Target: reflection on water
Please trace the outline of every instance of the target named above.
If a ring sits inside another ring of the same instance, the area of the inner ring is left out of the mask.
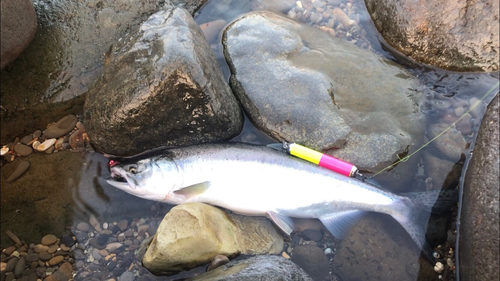
[[[29,174],[13,183],[5,183],[6,177],[12,168],[7,165],[2,165],[1,214],[2,229],[9,229],[28,243],[38,243],[43,235],[50,233],[60,236],[68,225],[76,228],[80,222],[89,222],[90,217],[94,216],[102,227],[105,222],[113,237],[120,221],[127,220],[127,229],[137,229],[138,226],[148,224],[148,230],[131,237],[124,237],[122,241],[132,241],[133,249],[138,249],[138,244],[153,234],[159,222],[172,206],[134,197],[107,184],[105,180],[109,175],[108,159],[98,153],[93,153],[83,156],[75,154],[67,157],[63,154],[71,152],[61,152],[56,155],[32,155],[29,160],[35,164]],[[426,89],[425,97],[420,110],[426,115],[427,125],[425,141],[431,140],[435,135],[434,128],[445,128],[464,116],[453,128],[453,135],[443,136],[438,144],[429,145],[420,153],[413,156],[418,158],[413,190],[418,191],[455,187],[460,178],[463,164],[469,154],[466,149],[456,155],[457,146],[456,138],[462,137],[469,147],[476,134],[487,105],[498,90],[483,100],[479,100],[499,78],[487,74],[453,73],[414,64],[409,70]],[[333,24],[331,28],[338,35],[357,46],[361,42],[369,42],[361,45],[390,59],[395,60],[381,45],[377,39],[375,29],[361,1],[352,1],[355,5],[352,13],[347,15],[355,19],[360,28],[358,38]],[[210,0],[195,16],[196,22],[200,24],[223,19],[227,24],[240,15],[248,12],[260,5],[262,1],[242,1]],[[449,213],[431,220],[429,227],[431,233],[444,225],[445,234],[431,240],[432,246],[445,245],[453,248],[454,214]],[[243,132],[233,140],[257,144],[267,144],[273,141],[257,129],[245,117],[245,126]],[[220,35],[217,30],[217,40],[210,43],[226,78],[231,74],[223,55]],[[312,21],[311,17],[297,16],[299,9],[295,10],[287,15],[309,24],[316,24],[316,20]],[[60,77],[51,77],[50,87],[55,91],[65,78],[58,74]],[[13,243],[2,230],[1,248],[5,248]],[[413,243],[401,236],[407,235],[402,230],[401,235],[392,235],[387,238],[407,243]],[[113,272],[114,276],[120,276],[126,268],[118,266],[107,271]],[[399,226],[391,223],[376,221],[380,225],[398,228]],[[94,237],[80,237],[85,245]],[[298,238],[294,236],[290,243],[299,243],[302,236]],[[189,274],[185,274],[181,276],[160,278],[167,280],[172,280]],[[355,229],[363,232],[363,226],[374,227],[369,223]],[[269,5],[264,7],[276,11],[276,6]],[[475,103],[480,103],[475,109],[468,111]],[[383,186],[390,188],[390,182],[383,182]],[[147,274],[147,270],[140,268],[140,274]],[[335,248],[335,243],[330,241],[328,247]],[[329,21],[318,21],[326,26]],[[43,161],[52,161],[48,165]],[[197,269],[198,274],[204,269]],[[57,171],[50,174],[46,171]]]

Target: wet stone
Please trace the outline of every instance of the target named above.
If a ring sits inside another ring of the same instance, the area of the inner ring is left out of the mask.
[[[71,114],[64,117],[48,128],[43,132],[44,137],[49,138],[57,138],[62,136],[72,131],[75,126],[77,122],[77,117]]]
[[[30,254],[25,257],[26,262],[33,262],[38,261],[39,257],[38,259],[38,254]]]
[[[49,245],[48,253],[52,254],[56,252],[58,250],[59,246],[57,245],[51,245],[50,247]]]
[[[6,181],[9,182],[11,182],[17,179],[23,175],[29,168],[30,166],[30,162],[26,161],[20,161],[17,166],[13,173],[8,177]]]
[[[37,268],[36,269],[36,273],[39,278],[40,276],[40,278],[45,276],[46,268],[47,267],[39,267]]]
[[[78,260],[75,264],[76,268],[78,269],[83,268],[84,264],[85,263],[81,260]]]
[[[302,232],[304,236],[305,236],[311,240],[316,241],[320,241],[323,237],[321,231],[314,230],[310,229],[307,229]]]
[[[133,273],[129,271],[127,271],[122,274],[122,276],[121,274],[119,279],[122,281],[133,281],[135,277]]]
[[[60,263],[64,260],[64,257],[62,256],[57,256],[53,258],[48,261],[48,263],[50,266],[54,266],[59,264]]]
[[[109,235],[105,234],[102,234],[97,237],[97,243],[100,245],[105,245],[107,242],[109,238]]]
[[[47,246],[51,245],[57,241],[57,237],[55,235],[49,234],[45,236],[44,236],[41,241],[41,244]]]
[[[43,253],[39,253],[38,258],[39,256],[39,259],[43,261],[47,261],[51,259],[52,257],[52,255],[50,253],[46,252],[41,252]]]
[[[63,235],[62,236],[62,244],[63,242],[66,246],[70,247],[73,246],[75,242],[71,236],[65,234]]]
[[[6,266],[5,271],[10,272],[14,270],[18,261],[18,258],[13,258],[8,261]]]
[[[78,249],[74,251],[74,258],[78,260],[82,260],[87,258],[86,257],[82,250]]]
[[[91,246],[92,245],[95,248],[99,249],[103,249],[107,246],[106,245],[100,244],[98,243],[98,239],[96,237],[92,238],[89,242]]]
[[[128,226],[128,221],[126,220],[120,220],[122,221],[118,222],[117,226],[119,227],[122,232],[126,230]]]
[[[36,273],[31,273],[29,276],[28,281],[37,281],[38,279],[38,277]]]
[[[32,147],[26,145],[21,143],[19,143],[14,146],[14,148],[15,152],[21,156],[26,156],[30,155],[33,151]]]
[[[77,230],[85,232],[88,232],[90,230],[90,226],[89,224],[85,222],[82,222],[77,225]]]
[[[78,242],[80,243],[85,242],[88,238],[87,234],[84,232],[80,232],[75,235]]]
[[[11,281],[15,279],[15,277],[13,273],[8,274],[10,275],[6,275],[6,279],[4,280],[8,281]]]
[[[92,257],[96,260],[101,260],[102,258],[103,257],[99,254],[99,250],[97,249],[93,249],[92,253]]]
[[[4,252],[5,254],[5,255],[9,256],[15,251],[16,247],[14,246],[9,246],[11,247],[7,247]]]
[[[16,264],[14,271],[15,276],[21,276],[21,275],[25,269],[26,265],[26,262],[24,257],[23,257],[19,259],[19,260]]]
[[[68,253],[62,250],[58,250],[52,255],[57,256],[66,256]]]

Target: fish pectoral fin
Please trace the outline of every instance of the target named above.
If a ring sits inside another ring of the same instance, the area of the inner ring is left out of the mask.
[[[321,217],[319,219],[325,226],[330,232],[333,236],[341,240],[349,228],[357,222],[365,212],[357,210],[351,210],[349,211],[345,211],[332,213]]]
[[[289,217],[282,215],[272,211],[269,211],[268,214],[269,218],[283,231],[288,235],[290,235],[294,229],[294,225],[293,220]]]
[[[205,181],[207,182],[203,182],[185,187],[175,191],[172,192],[177,195],[184,196],[186,200],[196,197],[204,193],[210,186],[210,181]]]

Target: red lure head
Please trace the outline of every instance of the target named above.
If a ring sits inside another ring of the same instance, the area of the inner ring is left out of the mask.
[[[118,164],[119,162],[118,161],[110,160],[108,164],[109,168],[110,168]]]

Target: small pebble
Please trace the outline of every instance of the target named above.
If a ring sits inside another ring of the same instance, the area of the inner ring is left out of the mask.
[[[15,234],[9,230],[7,230],[6,233],[8,237],[18,245],[22,245],[22,243],[20,239]]]
[[[26,156],[30,155],[33,151],[33,150],[30,146],[20,143],[19,143],[14,146],[14,151],[21,156]]]
[[[48,263],[50,266],[54,266],[59,264],[60,263],[64,260],[64,256],[58,256],[54,257],[48,261]]]
[[[282,254],[283,257],[287,259],[290,259],[290,257],[287,253],[283,251]]]
[[[441,262],[437,262],[435,266],[434,267],[435,272],[439,273],[443,272],[444,268],[444,266]]]
[[[41,241],[41,244],[47,246],[54,244],[56,241],[57,243],[57,237],[55,235],[49,234],[45,236],[44,236]]]
[[[45,141],[37,146],[36,149],[37,150],[41,152],[45,151],[55,144],[56,141],[58,141],[54,138],[46,140]]]
[[[82,222],[78,224],[77,227],[78,230],[84,232],[88,232],[90,229],[90,225],[85,222]]]

